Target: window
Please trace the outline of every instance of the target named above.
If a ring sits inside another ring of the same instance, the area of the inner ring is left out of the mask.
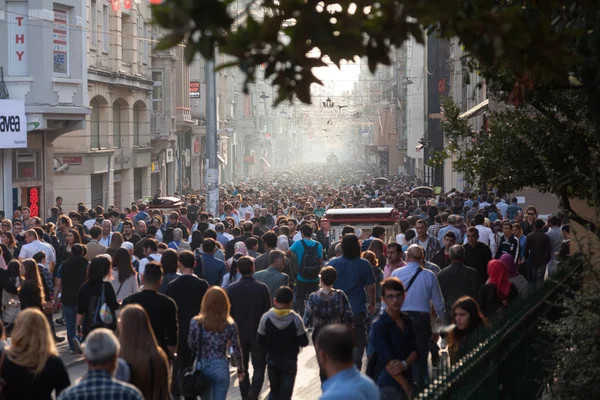
[[[12,175],[14,181],[28,181],[41,179],[41,168],[40,149],[20,149],[18,150],[13,150],[13,168]]]
[[[69,76],[69,10],[55,6],[54,8],[53,37],[53,48],[54,70],[54,75],[65,76]]]
[[[99,104],[96,99],[92,99],[90,103],[90,107],[92,108],[90,118],[90,134],[91,132],[90,141],[90,148],[100,148],[100,113]]]
[[[121,106],[116,101],[113,105],[113,148],[121,148]]]
[[[152,80],[154,81],[153,88],[152,103],[152,107],[153,113],[158,114],[164,114],[163,105],[163,71],[152,71]]]
[[[102,14],[102,39],[103,51],[107,53],[109,52],[110,39],[109,34],[109,6],[107,5],[103,5]]]
[[[134,57],[134,49],[135,37],[136,33],[133,21],[132,15],[125,14],[122,10],[121,19],[122,25],[121,38],[122,42],[121,53],[121,58],[124,63],[133,63],[137,62],[137,57]]]
[[[144,37],[143,44],[143,59],[142,59],[144,64],[148,64],[149,54],[149,42],[148,27],[148,23],[144,21],[143,26],[143,39]]]
[[[90,10],[90,14],[91,36],[91,45],[95,47],[97,44],[97,32],[98,28],[97,17],[97,5],[96,0],[91,0]]]
[[[134,104],[133,109],[133,145],[136,146],[140,146],[140,108],[138,104]]]

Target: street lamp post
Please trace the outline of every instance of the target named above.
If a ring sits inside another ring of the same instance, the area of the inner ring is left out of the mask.
[[[218,216],[219,204],[219,182],[218,169],[217,146],[217,125],[216,102],[216,80],[214,67],[215,63],[214,59],[207,59],[205,64],[206,84],[206,131],[208,163],[207,175],[206,179],[207,185],[207,212],[214,216]]]

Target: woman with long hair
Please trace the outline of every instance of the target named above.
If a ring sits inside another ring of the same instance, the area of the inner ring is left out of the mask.
[[[3,287],[2,294],[2,307],[5,307],[5,312],[3,316],[3,322],[7,324],[7,327],[11,326],[14,322],[13,318],[14,318],[17,312],[21,309],[19,297],[17,292],[14,293],[7,290],[7,287]],[[21,263],[16,259],[10,261],[7,266],[7,283],[14,289],[18,290],[24,280],[24,277],[21,272]]]
[[[238,380],[244,379],[243,365],[237,327],[230,315],[230,303],[226,293],[221,287],[213,286],[206,293],[203,299],[200,314],[191,320],[188,341],[189,347],[192,353],[196,357],[200,356],[198,361],[199,367],[210,381],[210,400],[225,400],[230,383],[229,364],[226,354],[228,346],[232,346],[232,355],[238,367]]]
[[[106,252],[111,258],[115,255],[116,251],[121,247],[124,241],[122,234],[118,232],[113,232],[110,240],[110,244]]]
[[[6,384],[2,389],[2,395],[7,399],[50,400],[54,392],[57,399],[59,394],[70,385],[69,375],[63,363],[58,354],[46,316],[39,310],[31,308],[22,311],[16,319],[12,333],[10,348],[2,354],[4,361],[2,365],[2,377]]]
[[[477,302],[471,297],[465,296],[458,299],[454,305],[452,311],[452,316],[455,327],[450,330],[448,336],[448,346],[451,363],[455,363],[460,357],[460,351],[470,333],[474,331],[481,325],[487,326],[487,321],[481,311]]]
[[[163,233],[162,226],[163,222],[161,217],[155,215],[151,220],[151,225],[155,226],[157,229],[156,238],[159,242],[163,240]]]
[[[518,297],[518,291],[515,285],[509,281],[505,264],[499,260],[492,260],[488,262],[487,270],[489,278],[485,284],[480,287],[478,298],[478,302],[482,311],[483,315],[489,318],[502,308],[506,308],[511,301]]]
[[[229,273],[224,276],[221,287],[226,290],[230,284],[234,283],[240,280],[242,276],[238,271],[238,260],[244,255],[240,253],[236,253],[232,258],[231,265],[229,269]]]
[[[384,242],[380,239],[375,238],[371,242],[367,250],[371,251],[371,252],[375,253],[376,259],[377,257],[379,267],[383,270],[387,264],[387,260],[384,254],[384,250],[385,246]]]
[[[46,301],[45,297],[44,288],[37,264],[34,259],[28,258],[21,261],[21,274],[25,277],[24,281],[19,292],[19,299],[21,303],[21,309],[24,310],[28,308],[35,308],[41,311],[44,303]]]
[[[17,249],[15,238],[12,232],[2,232],[1,236],[0,234],[1,243],[7,246],[8,249],[12,258],[15,258],[15,253]]]
[[[126,248],[118,248],[112,258],[112,278],[111,283],[119,303],[128,296],[139,291],[139,286],[136,272],[133,266],[131,256]]]
[[[162,400],[169,399],[170,371],[167,356],[157,343],[155,336],[150,324],[148,315],[142,307],[136,304],[131,304],[121,310],[119,321],[119,340],[121,347],[120,358],[126,362],[130,369],[130,377],[129,382],[140,390],[146,400]]]
[[[159,289],[159,293],[166,294],[168,284],[179,276],[178,271],[178,252],[172,249],[168,249],[163,252],[160,261],[163,271],[163,276],[161,285]]]
[[[111,274],[111,262],[107,256],[99,255],[92,260],[88,268],[86,280],[81,286],[78,293],[76,322],[77,332],[77,337],[73,339],[73,346],[76,352],[81,354],[81,341],[94,329],[101,327],[107,328],[112,330],[116,330],[116,322],[115,313],[119,306],[113,286],[109,283]],[[113,317],[111,323],[99,323],[94,317],[100,296],[104,291],[105,303],[109,309]]]
[[[71,247],[75,244],[81,244],[81,238],[79,232],[72,228],[67,231],[65,238],[65,243],[61,247],[61,257],[59,263],[60,264],[65,261],[68,257],[72,255]]]
[[[298,261],[297,257],[294,253],[289,251],[290,249],[289,240],[286,235],[279,235],[277,242],[277,249],[282,251],[286,254],[285,259],[284,273],[288,275],[290,279],[290,285],[295,286],[296,281],[298,273]]]

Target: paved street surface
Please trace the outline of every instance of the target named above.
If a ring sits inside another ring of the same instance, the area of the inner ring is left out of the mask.
[[[317,400],[321,393],[320,381],[318,371],[318,366],[315,354],[314,347],[311,345],[302,350],[299,355],[298,364],[298,372],[295,385],[293,398],[303,400]],[[58,346],[59,354],[67,368],[72,382],[82,377],[87,371],[87,365],[81,356],[69,354],[66,340]],[[241,398],[236,377],[236,369],[231,369],[231,384],[227,399],[234,400],[241,400]],[[261,399],[266,399],[269,392],[269,387],[267,374],[265,372],[265,382],[261,395]],[[66,336],[66,332],[65,327],[56,326],[58,336]],[[59,317],[59,314],[55,314],[55,319]],[[250,364],[250,371],[252,369]]]

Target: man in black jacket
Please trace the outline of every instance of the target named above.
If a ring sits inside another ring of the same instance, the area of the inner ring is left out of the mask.
[[[253,279],[254,263],[250,257],[245,256],[238,259],[238,270],[242,276],[240,280],[230,285],[227,291],[231,305],[231,315],[238,328],[244,364],[244,371],[248,371],[249,356],[251,356],[254,373],[250,384],[250,376],[240,382],[240,390],[242,399],[257,399],[262,389],[266,366],[266,350],[258,344],[256,333],[263,314],[270,310],[271,304],[269,288],[263,283]]]
[[[64,319],[66,324],[68,342],[71,354],[75,354],[76,349],[73,345],[73,339],[76,334],[76,321],[78,293],[81,285],[85,282],[88,264],[88,260],[83,255],[83,246],[79,244],[74,244],[71,251],[72,254],[64,261],[57,271],[56,282],[54,290],[54,302],[58,302],[58,294],[62,292],[61,299]]]
[[[177,349],[177,357],[173,365],[172,391],[175,396],[179,396],[180,381],[186,368],[192,364],[195,355],[191,351],[188,346],[189,325],[192,318],[199,314],[203,298],[209,286],[205,280],[201,279],[193,273],[195,262],[195,257],[193,253],[189,251],[182,251],[178,257],[178,264],[181,276],[170,282],[167,287],[166,294],[176,302],[178,314],[179,334]]]
[[[443,270],[445,268],[451,263],[449,255],[449,249],[456,244],[456,239],[457,241],[456,234],[452,231],[447,231],[444,236],[443,241],[444,241],[444,245],[434,256],[431,261]]]
[[[530,278],[530,282],[533,288],[539,287],[543,282],[547,264],[550,262],[552,247],[549,237],[543,232],[543,229],[545,224],[543,220],[537,219],[533,224],[535,231],[527,235],[527,239],[525,244],[524,255],[529,264]]]
[[[248,221],[248,222],[243,223],[242,227],[244,232],[241,236],[235,238],[227,242],[226,249],[225,257],[228,261],[228,259],[234,256],[235,251],[234,247],[237,242],[243,242],[245,243],[247,239],[253,236],[254,227],[253,223]],[[264,247],[261,239],[255,236],[258,240],[259,244],[259,248],[258,253],[264,253]]]
[[[463,246],[459,245],[454,245],[450,248],[449,255],[451,264],[440,272],[437,277],[444,298],[447,315],[452,315],[452,309],[455,302],[460,298],[464,296],[469,296],[476,299],[479,291],[480,283],[478,272],[474,269],[463,264],[465,253]]]
[[[491,250],[487,244],[479,242],[479,232],[476,228],[472,227],[467,229],[467,242],[464,246],[465,252],[464,264],[476,270],[479,276],[479,282],[482,286],[488,280],[487,265],[492,258],[492,254]]]

